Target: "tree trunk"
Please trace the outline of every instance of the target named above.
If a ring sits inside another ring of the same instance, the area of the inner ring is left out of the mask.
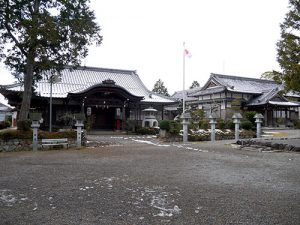
[[[24,76],[24,88],[22,102],[20,111],[19,120],[24,120],[28,119],[28,116],[31,103],[32,91],[33,73],[33,62],[32,57],[29,56],[27,60],[26,70],[26,74]]]
[[[28,119],[28,116],[30,108],[32,95],[33,78],[34,74],[34,67],[35,51],[37,36],[36,37],[38,25],[38,20],[37,16],[39,9],[40,4],[40,0],[35,0],[34,3],[32,18],[32,21],[34,25],[32,29],[32,32],[36,35],[32,35],[31,38],[30,49],[27,55],[26,66],[26,71],[24,75],[24,88],[22,102],[20,111],[19,120],[24,120]]]

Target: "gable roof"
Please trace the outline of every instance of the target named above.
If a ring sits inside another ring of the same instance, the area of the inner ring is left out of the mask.
[[[272,80],[268,80],[252,78],[242,77],[238,76],[226,75],[211,73],[210,77],[206,83],[199,91],[189,95],[195,97],[203,95],[218,93],[222,92],[225,90],[232,92],[245,93],[258,94],[262,94],[271,90],[277,88],[281,90],[283,88],[282,85],[278,84]]]
[[[53,83],[52,88],[52,96],[55,98],[67,98],[68,94],[70,93],[74,94],[78,93],[83,92],[93,86],[101,83],[106,80],[113,80],[115,84],[127,90],[131,94],[138,97],[143,97],[142,102],[173,103],[176,101],[171,98],[154,93],[148,90],[142,82],[137,74],[135,70],[124,70],[103,68],[89,67],[78,67],[75,69],[71,69],[71,67],[66,67],[61,73],[61,79],[58,83]],[[50,97],[50,86],[49,81],[45,78],[40,81],[36,83],[36,88],[35,92],[42,97]],[[1,86],[4,88],[11,91],[23,91],[23,84],[16,84],[12,85]]]

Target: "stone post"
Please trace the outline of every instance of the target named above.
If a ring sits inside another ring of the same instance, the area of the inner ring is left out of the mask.
[[[75,114],[76,123],[75,124],[77,132],[77,139],[76,144],[77,142],[77,147],[79,148],[81,147],[82,137],[82,128],[84,127],[84,123],[85,115],[83,114]]]
[[[211,114],[209,117],[210,121],[209,122],[211,125],[211,141],[214,142],[215,140],[215,132],[216,120]]]
[[[32,121],[31,127],[33,131],[33,136],[32,145],[33,151],[37,151],[38,149],[38,129],[40,126],[39,122],[41,119],[41,113],[30,113],[30,118]]]
[[[191,118],[190,113],[183,113],[181,117],[182,121],[183,129],[183,141],[185,144],[188,140],[188,129],[189,119]]]
[[[232,115],[233,122],[235,125],[235,141],[238,141],[239,137],[239,129],[240,121],[242,117],[243,116],[239,113],[234,113],[233,117]]]
[[[264,116],[261,114],[257,114],[259,113],[255,114],[254,118],[256,119],[255,122],[257,126],[255,127],[257,128],[256,133],[256,137],[259,138],[261,137],[261,125],[263,121]]]

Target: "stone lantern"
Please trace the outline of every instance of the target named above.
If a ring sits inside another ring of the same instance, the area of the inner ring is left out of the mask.
[[[255,114],[254,118],[256,119],[255,122],[257,125],[256,127],[257,129],[256,135],[258,139],[259,138],[261,137],[261,125],[263,122],[264,116],[261,114],[257,114],[259,113]]]
[[[75,125],[77,129],[76,128],[77,132],[77,147],[81,148],[82,136],[82,129],[84,126],[85,115],[81,113],[79,113],[74,115],[75,117],[76,122]]]
[[[30,113],[30,115],[29,116],[32,122],[31,127],[33,131],[33,136],[32,145],[33,151],[37,151],[38,147],[38,129],[40,126],[39,120],[40,121],[42,117],[41,115],[43,114],[39,113],[35,112],[36,113]]]
[[[211,126],[211,140],[212,142],[215,141],[215,130],[216,122],[216,118],[214,118],[211,114],[209,117],[209,123]]]
[[[238,141],[239,137],[239,127],[242,117],[243,116],[239,113],[234,113],[233,117],[232,115],[233,122],[235,125],[235,141]]]
[[[182,121],[183,129],[183,141],[184,143],[188,141],[188,129],[189,119],[191,118],[190,113],[185,113],[187,112],[183,113],[181,117]]]
[[[156,118],[157,110],[151,107],[148,108],[141,111],[144,112],[144,118],[142,122],[142,127],[158,127],[158,122]]]

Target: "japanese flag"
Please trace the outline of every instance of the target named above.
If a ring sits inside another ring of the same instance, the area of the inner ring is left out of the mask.
[[[184,49],[184,55],[190,58],[192,56],[190,52],[186,49]]]

